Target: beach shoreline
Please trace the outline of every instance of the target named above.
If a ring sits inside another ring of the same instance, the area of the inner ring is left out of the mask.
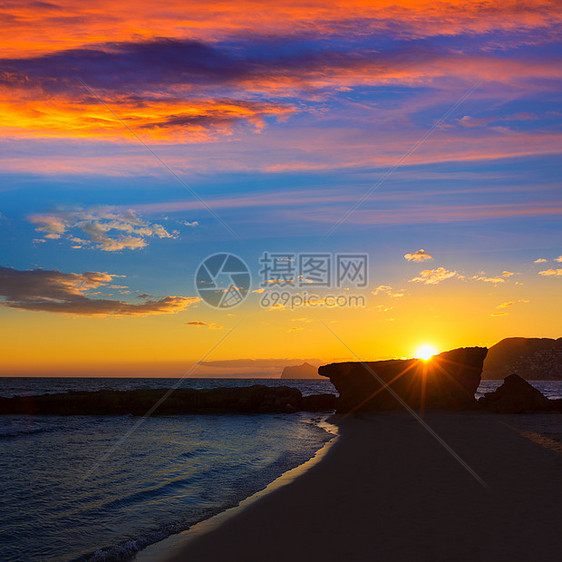
[[[406,411],[335,418],[340,434],[321,457],[285,485],[266,492],[209,527],[203,525],[195,532],[178,535],[172,549],[169,539],[140,552],[135,560],[165,562],[222,560],[251,562],[261,560],[458,560],[554,560],[562,545],[559,511],[562,494],[562,457],[558,451],[528,437],[537,427],[550,428],[559,435],[560,423],[558,414],[532,414],[524,416],[505,416],[478,412],[447,414],[434,412],[423,417],[426,422],[460,458],[456,458]],[[486,485],[481,485],[466,468],[474,471]],[[547,442],[556,443],[556,439],[547,438]]]
[[[216,529],[232,518],[237,516],[251,505],[274,491],[290,484],[313,466],[321,461],[338,439],[339,435],[338,427],[330,422],[334,415],[325,416],[319,421],[310,421],[333,436],[317,450],[312,457],[301,464],[286,471],[272,481],[264,488],[243,499],[239,503],[195,524],[189,528],[179,533],[171,535],[137,552],[130,560],[137,562],[163,562],[171,557],[180,554],[191,541]]]

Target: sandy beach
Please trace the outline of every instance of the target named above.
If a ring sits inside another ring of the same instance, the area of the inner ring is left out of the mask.
[[[212,531],[188,535],[161,559],[166,562],[193,561],[347,561],[381,560],[468,561],[558,560],[562,547],[562,528],[560,510],[562,503],[562,460],[559,443],[549,438],[561,429],[556,414],[512,416],[476,413],[427,415],[423,418],[485,484],[480,482],[408,413],[351,416],[338,421],[340,436],[323,459],[291,483],[252,503]]]

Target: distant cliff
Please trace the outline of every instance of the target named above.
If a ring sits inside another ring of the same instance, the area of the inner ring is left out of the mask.
[[[305,362],[301,365],[284,367],[280,379],[324,379],[317,373],[317,368],[310,364]]]
[[[490,348],[483,365],[482,380],[500,380],[514,373],[527,380],[562,380],[562,338],[557,339],[543,338],[529,338],[516,337],[504,339]]]

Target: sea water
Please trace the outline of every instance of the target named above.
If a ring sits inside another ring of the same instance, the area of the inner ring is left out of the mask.
[[[0,416],[0,560],[5,561],[126,560],[143,548],[228,508],[261,489],[286,471],[305,462],[333,436],[321,427],[321,416],[301,412],[286,414],[157,416],[145,419],[129,416]],[[0,395],[6,396],[102,389],[169,388],[178,383],[177,379],[0,378]],[[219,386],[245,386],[258,383],[272,386],[287,385],[299,388],[304,395],[336,391],[328,380],[187,379],[180,385],[185,388],[211,388]],[[562,383],[544,381],[532,383],[550,398],[562,398]],[[477,395],[494,389],[501,383],[497,381],[483,381]]]
[[[183,530],[231,506],[261,489],[286,471],[305,462],[333,436],[321,427],[321,416],[301,412],[288,414],[154,416],[146,419],[130,416],[0,416],[0,558],[3,562],[25,560],[125,560],[146,546]],[[178,379],[80,379],[0,378],[0,394],[6,396],[78,390],[153,388],[174,386]],[[257,384],[297,386],[304,394],[336,391],[327,381],[233,380],[188,379],[181,387],[204,388]]]

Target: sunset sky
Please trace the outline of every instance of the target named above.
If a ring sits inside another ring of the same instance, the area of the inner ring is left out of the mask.
[[[491,345],[507,336],[559,337],[562,314],[562,103],[561,4],[553,0],[338,1],[145,1],[9,0],[0,4],[0,253],[1,375],[180,375],[202,360],[192,376],[256,374],[275,375],[289,362],[411,357],[423,343],[442,351],[460,346]],[[313,287],[317,300],[299,307],[259,305],[265,293],[280,289],[299,296],[309,288],[297,275],[287,288],[264,283],[260,258],[267,254],[368,254],[367,286]],[[200,263],[210,254],[235,253],[249,266],[253,280],[246,299],[238,306],[219,310],[200,299],[194,277]],[[363,295],[364,306],[326,306],[326,295]]]

